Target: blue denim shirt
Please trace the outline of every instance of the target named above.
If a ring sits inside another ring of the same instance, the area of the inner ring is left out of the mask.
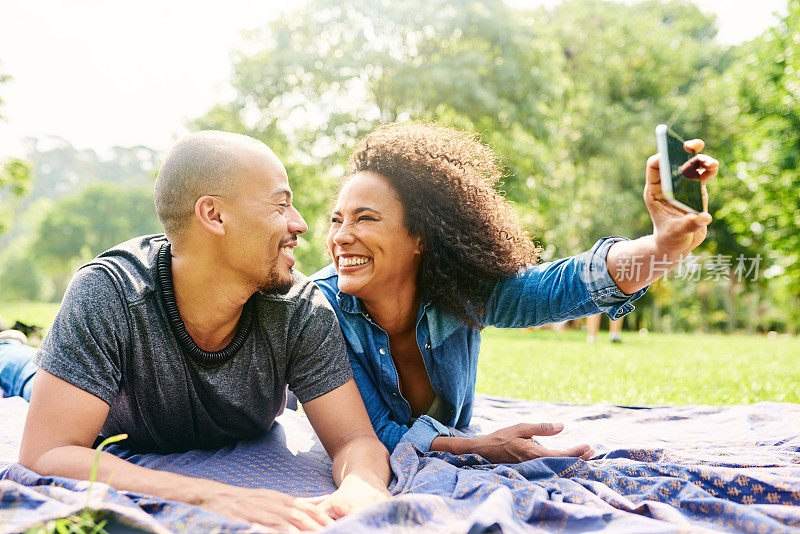
[[[388,335],[368,315],[361,300],[338,290],[338,277],[332,264],[311,276],[333,306],[344,334],[355,379],[377,436],[391,452],[400,441],[408,441],[423,451],[428,451],[435,436],[453,436],[451,428],[467,427],[471,418],[476,380],[478,355],[481,341],[480,331],[439,310],[423,299],[417,315],[416,330],[417,341],[433,390],[447,409],[447,420],[439,421],[422,414],[412,425],[412,409],[400,392],[398,374],[391,356]],[[601,239],[588,251],[576,256],[531,267],[497,284],[491,293],[481,325],[511,328],[527,327],[591,315],[601,312],[616,320],[634,309],[632,302],[644,294],[647,288],[627,296],[616,286],[607,269],[606,257],[612,244],[625,238],[611,237]]]

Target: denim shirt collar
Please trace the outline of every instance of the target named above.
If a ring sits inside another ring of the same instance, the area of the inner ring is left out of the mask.
[[[336,297],[340,309],[345,312],[353,314],[360,314],[368,318],[370,318],[361,299],[349,294],[344,293],[341,291],[337,291]],[[433,304],[423,297],[417,317],[417,323],[419,323],[420,318],[427,312],[428,308]]]
[[[349,294],[338,291],[336,295],[337,301],[341,310],[349,313],[366,315],[366,310],[361,300]]]

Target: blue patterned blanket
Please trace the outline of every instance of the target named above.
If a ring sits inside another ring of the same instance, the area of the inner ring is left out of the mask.
[[[403,532],[621,532],[640,533],[720,531],[729,532],[800,532],[800,405],[773,403],[723,407],[701,406],[651,407],[577,406],[478,396],[470,432],[486,432],[522,421],[563,421],[567,427],[561,435],[544,439],[551,448],[588,441],[599,454],[589,462],[561,458],[539,459],[516,465],[492,465],[473,455],[455,456],[444,453],[423,454],[404,443],[392,453],[393,499],[338,521],[328,532],[354,533],[387,530]],[[115,453],[141,465],[253,487],[266,487],[305,497],[331,492],[330,461],[302,415],[288,410],[265,438],[216,450],[167,455],[135,455],[116,448]],[[19,399],[0,399],[0,532],[18,532],[43,521],[80,510],[86,502],[87,482],[39,476],[15,464],[27,404]],[[117,532],[134,528],[151,532],[259,532],[263,529],[184,504],[112,489],[97,483],[90,497],[92,506],[105,510]]]

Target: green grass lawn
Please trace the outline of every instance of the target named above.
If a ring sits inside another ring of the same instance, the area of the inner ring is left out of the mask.
[[[30,302],[0,302],[0,316],[10,327],[15,321],[19,321],[29,325],[34,325],[46,328],[51,324],[60,304],[52,303]]]
[[[601,331],[595,344],[586,344],[584,331],[533,331],[489,329],[484,332],[479,367],[477,390],[483,393],[520,398],[572,403],[655,404],[743,404],[761,401],[800,402],[800,336],[769,338],[762,335],[670,334],[650,334],[646,336],[623,331],[623,344],[610,344],[606,332]],[[10,323],[16,320],[48,327],[59,305],[43,303],[0,303],[0,316]]]
[[[670,334],[649,334],[645,336],[623,331],[623,344],[610,344],[607,332],[600,331],[595,344],[588,345],[584,331],[530,331],[487,329],[484,333],[479,366],[477,391],[485,393],[522,398],[572,403],[608,403],[629,405],[650,404],[745,404],[761,401],[800,402],[800,339],[796,336],[771,338],[761,335]]]

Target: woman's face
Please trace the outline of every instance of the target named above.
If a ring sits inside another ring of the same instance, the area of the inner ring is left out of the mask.
[[[328,250],[334,262],[339,278],[338,282],[339,290],[365,300],[369,300],[396,293],[405,284],[415,284],[420,262],[420,239],[410,235],[404,223],[404,211],[395,191],[387,179],[374,172],[362,171],[353,176],[344,186],[339,195],[332,215],[327,240]]]

